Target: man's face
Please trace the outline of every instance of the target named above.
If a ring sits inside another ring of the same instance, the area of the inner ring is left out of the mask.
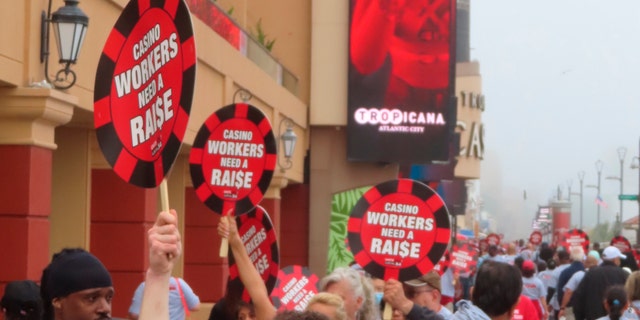
[[[412,288],[411,300],[416,304],[423,307],[427,307],[429,309],[437,312],[440,308],[440,298],[437,290],[433,288],[428,285]]]
[[[105,287],[101,288],[93,288],[80,291],[70,294],[66,297],[56,298],[53,301],[55,312],[55,320],[104,320],[111,319],[111,305],[114,292],[113,287]]]

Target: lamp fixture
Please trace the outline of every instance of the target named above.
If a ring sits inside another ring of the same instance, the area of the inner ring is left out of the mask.
[[[283,172],[284,171],[292,167],[292,163],[291,158],[292,158],[297,140],[297,136],[293,130],[294,123],[291,119],[287,117],[283,117],[281,121],[279,127],[281,133],[284,125],[286,127],[285,131],[279,137],[282,143],[282,147],[284,151],[284,158],[285,162],[283,165],[280,161],[280,157],[278,157],[278,164],[281,168]]]
[[[243,103],[247,103],[253,97],[252,93],[248,90],[243,88],[240,88],[234,93],[233,98],[233,102],[236,103],[236,99],[238,95],[239,96]]]
[[[85,37],[89,18],[78,6],[78,0],[64,0],[65,6],[61,7],[55,12],[51,13],[52,0],[49,0],[47,13],[42,12],[41,23],[41,43],[40,62],[44,63],[46,80],[50,83],[57,89],[67,89],[73,86],[76,81],[76,73],[70,69],[70,65],[76,63],[78,55]],[[53,26],[58,48],[59,58],[59,63],[65,66],[57,72],[54,79],[50,79],[48,70],[50,22]]]

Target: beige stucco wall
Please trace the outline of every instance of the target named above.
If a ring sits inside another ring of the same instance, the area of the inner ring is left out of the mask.
[[[104,168],[108,166],[98,146],[93,127],[93,89],[97,66],[105,41],[127,0],[81,0],[78,7],[89,17],[88,31],[76,65],[71,68],[77,75],[76,85],[64,92],[54,89],[31,89],[30,84],[44,81],[44,64],[40,63],[40,29],[41,13],[47,9],[48,0],[23,0],[19,1],[0,1],[0,72],[0,87],[12,88],[0,91],[0,121],[3,132],[0,136],[3,144],[34,144],[54,149],[53,178],[53,195],[51,221],[51,251],[70,245],[89,247],[90,168]],[[274,180],[282,185],[282,176],[291,183],[303,182],[304,160],[308,147],[308,105],[305,100],[289,92],[242,54],[230,45],[196,17],[192,15],[196,46],[198,56],[194,97],[191,113],[180,156],[170,175],[170,196],[173,200],[171,205],[180,211],[184,207],[183,188],[191,183],[188,168],[188,152],[196,134],[208,116],[222,106],[233,103],[234,94],[239,87],[249,90],[254,97],[247,102],[260,108],[271,121],[275,136],[283,132],[282,119],[286,117],[292,119],[298,142],[292,161],[293,167],[286,171],[276,170]],[[287,34],[287,20],[274,18],[283,11],[268,8],[266,4],[257,5],[250,10],[266,10],[274,22],[273,29],[278,36],[282,53],[290,56],[289,70],[301,73],[298,77],[307,84],[309,59],[308,48],[310,4],[292,0],[277,1],[277,8],[287,8],[295,24],[288,27],[295,31]],[[34,120],[35,125],[23,121],[17,113],[24,108],[14,111],[7,107],[8,103],[28,103],[32,101],[46,101],[50,104],[62,99],[73,106],[71,122],[62,121],[46,126],[46,130],[32,130],[41,127],[42,120]],[[53,74],[59,69],[56,43],[52,34],[50,44],[49,73]],[[53,0],[52,12],[64,5],[63,0]],[[64,124],[54,131],[55,125]]]
[[[459,178],[472,179],[480,179],[480,166],[484,149],[484,142],[482,116],[484,105],[481,106],[471,102],[471,98],[477,101],[484,101],[484,96],[482,95],[481,76],[479,70],[479,63],[475,60],[474,62],[456,63],[456,86],[457,108],[457,123],[456,132],[460,132],[460,146],[461,150],[455,170],[455,176]],[[480,139],[480,148],[478,148],[478,139]]]
[[[355,188],[375,184],[396,178],[398,173],[398,166],[394,164],[380,164],[348,162],[346,155],[346,132],[344,127],[314,126],[311,131],[311,143],[313,147],[311,151],[310,173],[311,177],[310,196],[310,205],[309,266],[312,271],[319,275],[324,275],[326,271],[330,217],[332,198],[333,194]]]
[[[349,1],[339,0],[312,0],[311,74],[310,115],[310,125],[347,125],[347,95],[348,63],[348,39]]]

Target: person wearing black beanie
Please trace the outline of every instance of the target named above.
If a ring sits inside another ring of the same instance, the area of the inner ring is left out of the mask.
[[[111,303],[114,292],[111,276],[105,267],[94,255],[80,248],[67,248],[54,255],[52,261],[43,271],[41,281],[41,294],[44,307],[44,320],[89,319],[111,319]]]

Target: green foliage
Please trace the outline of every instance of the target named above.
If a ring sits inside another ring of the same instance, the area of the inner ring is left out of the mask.
[[[255,31],[252,29],[249,30],[250,34],[256,41],[262,45],[263,45],[270,53],[276,41],[276,39],[268,39],[267,35],[264,31],[262,27],[261,21],[261,17],[256,24]]]
[[[596,242],[609,242],[615,235],[616,230],[615,230],[615,225],[611,226],[610,227],[609,222],[605,222],[597,225],[589,232],[589,238],[591,243]]]
[[[333,194],[329,236],[329,247],[328,254],[327,273],[329,273],[338,267],[348,266],[353,260],[353,254],[348,250],[346,241],[347,235],[347,224],[351,210],[362,195],[371,187],[363,187],[345,191],[344,192]]]

